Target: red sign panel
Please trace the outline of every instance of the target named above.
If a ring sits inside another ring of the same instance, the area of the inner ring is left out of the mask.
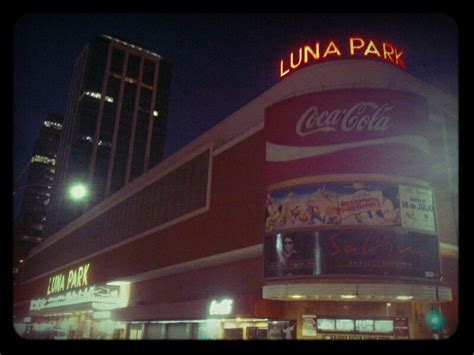
[[[384,89],[341,89],[303,95],[285,100],[268,107],[265,114],[266,166],[266,176],[268,185],[281,181],[306,176],[348,173],[367,173],[400,175],[410,177],[424,177],[430,164],[430,152],[428,115],[427,104],[424,98],[413,94]]]

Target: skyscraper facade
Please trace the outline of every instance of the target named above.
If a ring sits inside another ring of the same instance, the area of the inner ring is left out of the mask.
[[[14,234],[14,263],[18,263],[31,249],[42,241],[44,237],[44,229],[46,222],[46,218],[47,207],[50,202],[51,192],[58,163],[57,159],[60,136],[62,128],[63,116],[59,114],[49,113],[40,130],[39,136],[35,143],[28,169],[28,175],[25,185],[20,185],[15,187],[15,193],[24,188],[24,195],[21,209],[15,224]]]
[[[171,65],[155,53],[107,35],[100,35],[89,42],[79,56],[74,66],[64,124],[64,132],[60,139],[58,177],[54,187],[46,234],[50,235],[80,215],[87,209],[93,206],[154,166],[162,159],[165,141],[167,112],[171,71]],[[77,183],[85,184],[89,191],[88,196],[81,203],[68,200],[67,189]]]

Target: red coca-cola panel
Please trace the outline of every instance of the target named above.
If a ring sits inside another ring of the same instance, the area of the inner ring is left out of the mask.
[[[266,165],[266,180],[268,185],[281,181],[304,176],[350,173],[392,174],[423,178],[430,165],[431,155],[430,139],[432,135],[428,117],[428,110],[426,101],[423,97],[409,93],[384,89],[341,89],[302,95],[282,101],[268,107],[265,114]]]

